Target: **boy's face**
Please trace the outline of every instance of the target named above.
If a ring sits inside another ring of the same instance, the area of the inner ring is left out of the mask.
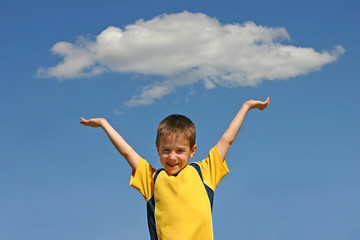
[[[183,134],[166,134],[160,136],[159,141],[159,146],[157,146],[157,150],[160,158],[161,163],[168,173],[172,175],[176,174],[184,168],[189,162],[189,158],[193,157],[196,150],[196,144],[190,149],[189,141],[188,137]]]

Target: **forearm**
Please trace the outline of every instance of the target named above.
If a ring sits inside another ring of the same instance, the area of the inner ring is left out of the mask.
[[[249,110],[250,109],[246,103],[245,102],[234,118],[221,138],[224,141],[228,144],[231,145],[235,139],[239,131],[240,130],[246,115]]]
[[[265,101],[253,100],[254,99],[249,100],[244,103],[239,111],[217,144],[217,148],[222,159],[225,159],[227,153],[230,147],[230,146],[235,139],[243,123],[245,117],[248,111],[255,108],[260,110],[264,110],[269,105],[270,101],[270,97],[268,97]]]
[[[114,146],[119,152],[127,161],[134,171],[135,170],[136,170],[140,157],[132,148],[113,128],[105,119],[101,119],[101,126],[102,128],[106,133]]]
[[[246,102],[245,102],[240,109],[230,124],[225,132],[220,139],[216,146],[219,152],[222,159],[225,159],[227,153],[231,145],[235,139],[242,125],[246,115],[250,108]]]

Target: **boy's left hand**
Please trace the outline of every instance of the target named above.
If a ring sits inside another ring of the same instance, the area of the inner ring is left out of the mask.
[[[245,103],[249,108],[249,110],[255,108],[260,109],[258,110],[263,110],[269,105],[270,101],[270,97],[269,97],[264,101],[254,100],[252,99],[245,102]]]

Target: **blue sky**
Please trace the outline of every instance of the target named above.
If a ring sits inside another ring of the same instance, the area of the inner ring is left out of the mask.
[[[354,240],[360,238],[360,181],[359,76],[360,4],[355,1],[163,1],[0,1],[0,122],[0,239],[9,240],[35,239],[40,240],[79,240],[148,239],[145,202],[140,194],[129,186],[130,168],[113,147],[101,129],[90,129],[79,124],[80,117],[105,117],[139,154],[150,161],[156,168],[160,167],[154,143],[157,123],[172,112],[188,115],[197,126],[197,152],[194,160],[202,160],[217,141],[245,100],[253,98],[262,99],[271,96],[271,103],[267,110],[250,112],[227,157],[230,172],[216,190],[213,215],[215,239],[284,240]],[[130,37],[134,28],[150,34],[146,37],[129,38],[127,58],[118,58],[117,41],[107,53],[103,45],[96,45],[96,38],[109,27]],[[258,33],[256,44],[242,43],[243,38],[224,34],[226,25],[243,33],[247,22],[252,22],[251,29]],[[190,36],[203,37],[202,26],[219,29],[210,46],[208,41],[183,44]],[[153,39],[153,27],[169,26],[169,16],[177,16],[173,33],[158,31],[165,37]],[[63,62],[65,56],[69,64],[58,71],[50,71]],[[193,28],[198,27],[197,34],[187,33],[186,20]],[[203,52],[188,51],[194,47],[207,46]],[[183,60],[177,62],[167,58],[171,53]],[[50,51],[56,44],[62,56]],[[205,56],[214,56],[220,61],[211,61]],[[145,45],[137,45],[139,40],[146,39]],[[278,64],[282,64],[286,67],[278,72]],[[152,52],[153,48],[169,55]],[[195,55],[200,60],[191,65]],[[250,48],[255,50],[244,57]],[[200,20],[192,20],[196,15]]]

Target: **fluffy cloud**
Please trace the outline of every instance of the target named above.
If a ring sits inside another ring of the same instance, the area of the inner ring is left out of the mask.
[[[51,49],[53,53],[63,57],[63,61],[53,67],[47,68],[38,68],[38,77],[54,77],[60,80],[94,76],[107,72],[134,73],[159,76],[163,81],[149,83],[149,85],[143,87],[141,94],[130,99],[126,104],[132,106],[143,104],[149,104],[171,92],[177,87],[192,84],[199,81],[203,82],[206,88],[213,88],[219,85],[228,87],[245,86],[255,86],[265,80],[271,80],[286,79],[318,70],[324,65],[334,61],[345,52],[344,47],[336,46],[334,50],[318,52],[311,48],[298,47],[282,44],[291,38],[284,27],[274,28],[256,25],[253,21],[242,24],[221,24],[218,20],[201,13],[191,13],[186,11],[178,14],[164,14],[147,21],[139,20],[123,29],[111,26],[100,33],[95,40],[87,40],[80,38],[76,43],[60,42],[55,44]]]

